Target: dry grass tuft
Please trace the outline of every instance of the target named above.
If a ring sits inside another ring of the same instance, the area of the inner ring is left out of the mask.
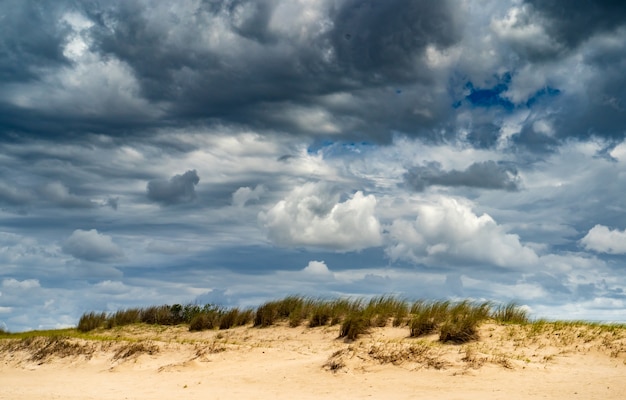
[[[442,358],[430,344],[426,343],[413,343],[409,344],[403,343],[378,343],[370,347],[368,354],[372,359],[382,364],[386,364],[401,365],[405,363],[414,363],[426,368],[443,369],[450,364]]]
[[[323,366],[326,369],[331,372],[335,373],[342,369],[346,367],[346,364],[344,359],[344,355],[349,351],[345,349],[336,351],[332,354]]]
[[[136,342],[134,343],[129,343],[122,346],[114,353],[113,357],[113,361],[124,360],[129,358],[133,356],[138,356],[144,354],[153,355],[159,353],[159,347],[149,342]]]

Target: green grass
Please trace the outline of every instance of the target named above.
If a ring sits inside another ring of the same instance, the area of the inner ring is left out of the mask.
[[[440,333],[439,340],[442,342],[464,343],[478,339],[478,327],[481,323],[490,318],[490,303],[472,303],[468,301],[463,301],[453,305],[449,310],[448,314],[440,327]]]
[[[411,308],[410,311],[411,318],[409,324],[411,337],[418,337],[432,333],[444,322],[447,317],[450,306],[450,301],[438,301],[428,302],[420,300],[414,303]]]
[[[237,308],[226,309],[210,305],[166,305],[122,310],[109,314],[92,312],[83,314],[77,327],[80,332],[87,332],[99,328],[110,329],[114,327],[137,323],[165,325],[188,324],[191,331],[197,331],[215,329],[227,329],[252,323],[254,327],[264,328],[286,321],[293,328],[306,322],[307,326],[312,328],[321,326],[340,325],[340,336],[351,341],[375,327],[384,327],[390,324],[396,327],[408,326],[410,338],[439,332],[440,340],[462,343],[477,338],[477,326],[485,320],[491,318],[503,323],[524,323],[529,321],[526,311],[513,303],[493,309],[490,303],[475,304],[468,301],[453,303],[446,301],[418,301],[412,304],[393,296],[387,295],[374,297],[367,300],[361,298],[353,299],[342,298],[330,300],[326,299],[315,299],[292,295],[282,299],[265,302],[255,309],[241,310]]]

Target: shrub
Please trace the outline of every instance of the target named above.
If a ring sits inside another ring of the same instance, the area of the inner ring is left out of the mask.
[[[198,314],[202,312],[202,308],[199,305],[195,304],[188,304],[183,307],[182,314],[182,318],[185,323],[190,323],[193,318]]]
[[[140,321],[147,324],[152,324],[171,325],[173,320],[171,313],[170,306],[166,305],[160,306],[151,306],[141,310]]]
[[[107,319],[106,313],[102,312],[102,313],[89,312],[91,313],[86,313],[81,316],[77,325],[77,329],[82,332],[87,332],[99,328],[103,326]]]
[[[170,319],[169,324],[173,325],[177,325],[183,323],[184,321],[183,310],[183,306],[180,304],[175,304],[171,306],[170,307]]]

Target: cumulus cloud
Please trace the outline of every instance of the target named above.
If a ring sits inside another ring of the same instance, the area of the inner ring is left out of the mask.
[[[232,202],[234,206],[240,207],[244,207],[248,201],[258,201],[265,192],[265,188],[261,185],[257,185],[253,190],[249,187],[240,187],[237,191],[233,193],[232,198]]]
[[[619,229],[612,230],[605,226],[598,224],[591,228],[588,232],[580,241],[583,247],[588,250],[592,250],[600,253],[615,254],[626,254],[626,230],[622,231],[618,230]]]
[[[411,168],[404,175],[405,183],[411,188],[416,191],[423,191],[429,186],[448,186],[452,187],[461,186],[488,189],[497,189],[511,191],[515,191],[519,189],[519,179],[517,170],[513,166],[497,163],[494,161],[486,161],[473,163],[464,171],[453,170],[449,171],[443,171],[439,163],[434,162],[424,166],[419,166]]]
[[[275,243],[282,246],[306,246],[327,248],[339,251],[354,251],[380,245],[382,241],[380,224],[375,215],[376,199],[373,195],[365,195],[359,191],[343,202],[339,202],[339,194],[333,193],[329,188],[322,184],[308,183],[293,190],[285,199],[280,201],[266,213],[259,214],[261,219],[267,229],[269,238]]]
[[[181,175],[176,175],[168,180],[158,179],[148,182],[147,187],[147,195],[150,200],[166,205],[171,205],[191,202],[196,198],[195,187],[200,180],[196,170],[190,170]]]
[[[121,248],[113,242],[111,236],[101,234],[95,229],[87,231],[78,229],[73,232],[64,242],[62,247],[64,252],[78,259],[96,262],[109,262],[118,260],[123,257],[123,252]]]
[[[303,272],[311,275],[318,276],[328,276],[332,274],[332,273],[329,269],[324,261],[310,261],[307,266],[303,270]]]
[[[417,207],[417,218],[413,220],[396,219],[389,228],[390,244],[386,250],[392,260],[403,259],[434,265],[442,262],[449,265],[463,265],[485,263],[505,267],[528,267],[536,264],[538,257],[532,249],[523,245],[517,235],[507,233],[505,229],[498,225],[487,213],[479,216],[474,213],[467,202],[451,198],[442,197],[430,202],[425,202]]]

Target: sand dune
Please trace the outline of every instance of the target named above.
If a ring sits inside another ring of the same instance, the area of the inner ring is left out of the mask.
[[[626,388],[626,330],[622,328],[611,329],[590,325],[501,325],[487,323],[480,326],[480,340],[462,345],[439,343],[436,336],[409,339],[407,328],[378,328],[350,343],[338,338],[338,327],[292,328],[281,325],[263,329],[243,327],[220,331],[189,332],[185,326],[168,327],[136,325],[108,330],[97,330],[80,339],[79,335],[0,339],[0,399],[225,399],[238,398],[261,399],[378,398],[413,399],[418,397],[444,399],[572,399],[623,399]]]

